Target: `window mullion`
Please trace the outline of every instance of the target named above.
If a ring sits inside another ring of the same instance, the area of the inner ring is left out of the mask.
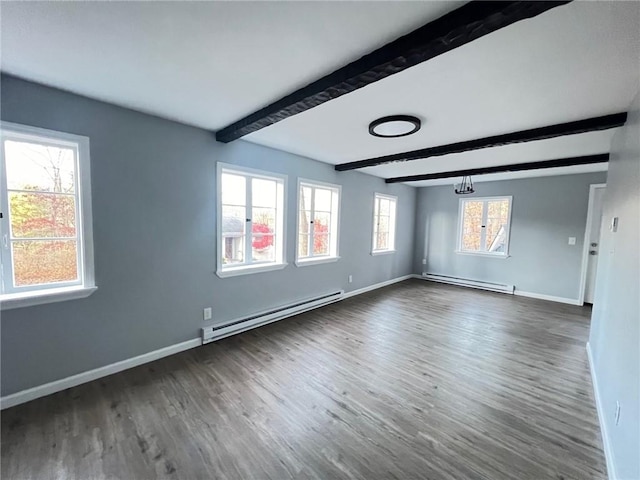
[[[308,244],[308,256],[310,257],[314,256],[314,252],[315,232],[315,203],[316,187],[311,187],[311,194],[310,217],[310,227],[309,232],[310,236]]]
[[[244,264],[249,265],[253,263],[252,252],[252,232],[253,216],[252,193],[252,177],[246,174],[245,179],[246,183],[245,190],[245,205],[246,203],[245,212],[246,217],[245,220],[245,253]]]
[[[83,285],[85,281],[85,278],[83,234],[84,228],[83,219],[81,214],[80,193],[82,186],[80,181],[76,181],[74,191],[74,206],[76,235],[76,252],[78,277],[79,277]],[[79,162],[80,162],[78,149],[74,149],[74,179],[80,179]]]
[[[481,244],[480,244],[482,253],[487,251],[486,242],[487,221],[488,219],[488,201],[483,201],[482,215],[482,219],[481,223],[482,227],[481,232]]]

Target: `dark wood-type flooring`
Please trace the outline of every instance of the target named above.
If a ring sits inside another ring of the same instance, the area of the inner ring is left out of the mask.
[[[1,412],[1,473],[3,479],[156,479],[489,479],[579,479],[606,478],[605,465],[585,350],[591,309],[413,280],[409,280],[46,397]]]

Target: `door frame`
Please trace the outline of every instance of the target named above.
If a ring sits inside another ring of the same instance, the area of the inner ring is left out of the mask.
[[[588,238],[589,236],[593,221],[593,214],[595,190],[597,188],[607,188],[607,183],[601,183],[597,184],[590,184],[589,193],[587,214],[587,218],[583,240],[583,247],[579,294],[578,303],[580,305],[584,305],[584,299],[586,290],[587,270],[588,264],[590,243]]]

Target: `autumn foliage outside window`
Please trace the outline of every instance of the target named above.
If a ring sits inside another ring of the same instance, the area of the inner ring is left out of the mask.
[[[266,264],[283,263],[283,211],[284,181],[280,178],[275,178],[244,172],[240,169],[222,168],[220,175],[221,203],[221,237],[222,255],[220,260],[222,270],[243,266]]]
[[[77,147],[51,144],[48,140],[41,142],[12,139],[10,135],[3,135],[3,157],[6,182],[4,186],[8,203],[8,214],[9,231],[4,240],[4,253],[10,261],[3,262],[12,273],[4,277],[10,276],[11,287],[16,289],[49,284],[59,286],[79,283],[81,279],[79,241],[77,179]]]
[[[340,190],[339,186],[300,182],[298,192],[299,198],[298,221],[298,237],[297,260],[302,262],[317,259],[337,258],[338,237],[339,201]]]
[[[380,194],[376,193],[374,197],[374,211],[373,234],[373,244],[372,253],[391,252],[395,250],[396,208],[397,198],[393,196]]]
[[[511,211],[511,197],[497,197],[495,198],[477,198],[460,200],[460,214],[459,251],[463,252],[488,254],[500,256],[506,256],[508,251],[509,230]]]

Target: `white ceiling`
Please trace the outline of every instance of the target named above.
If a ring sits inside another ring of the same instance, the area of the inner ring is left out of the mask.
[[[151,1],[145,2],[37,2],[0,2],[1,40],[1,68],[6,72],[88,96],[212,130],[219,129],[414,29],[460,6],[466,2],[242,2]]]
[[[92,97],[213,130],[218,129],[439,16],[460,6],[463,2],[0,2],[2,71]],[[640,2],[589,2],[577,1],[515,24],[438,57],[247,136],[246,140],[334,164],[575,120],[626,110],[639,86],[640,58]],[[368,168],[362,171],[384,178],[608,152],[612,130]],[[367,125],[376,118],[393,114],[415,114],[424,120],[419,133],[398,139],[382,139],[368,135]],[[561,172],[598,168],[591,166]],[[520,175],[539,175],[540,171]]]
[[[638,88],[640,47],[640,2],[574,2],[551,10],[537,17],[514,24],[431,60],[244,137],[250,141],[300,154],[335,164],[587,118],[626,110]],[[413,135],[392,140],[368,135],[368,124],[376,118],[399,113],[416,115],[423,120],[422,130]]]

